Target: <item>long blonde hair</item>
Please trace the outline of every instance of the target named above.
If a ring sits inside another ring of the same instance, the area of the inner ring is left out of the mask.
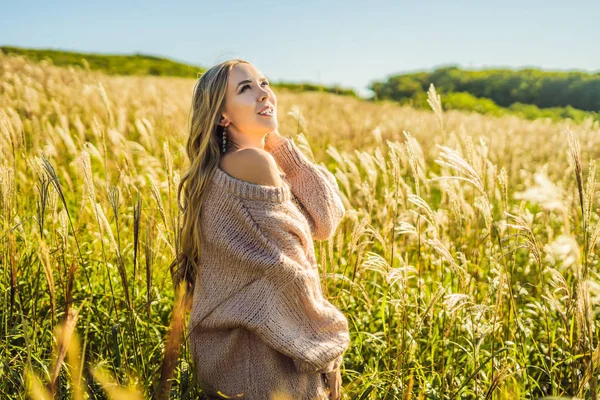
[[[186,293],[191,294],[195,285],[201,240],[200,223],[200,218],[207,180],[218,166],[221,155],[223,128],[219,123],[225,104],[227,84],[230,72],[234,65],[250,62],[237,58],[222,62],[212,67],[202,74],[196,83],[193,96],[191,124],[186,149],[190,164],[189,168],[183,173],[178,188],[178,207],[183,214],[178,253],[170,268],[175,288],[181,283],[187,286]],[[183,197],[184,203],[180,203]]]

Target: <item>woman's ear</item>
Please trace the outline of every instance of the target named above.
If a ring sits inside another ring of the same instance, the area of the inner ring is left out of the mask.
[[[227,126],[229,124],[229,120],[224,116],[222,115],[220,120],[219,125],[223,126]]]

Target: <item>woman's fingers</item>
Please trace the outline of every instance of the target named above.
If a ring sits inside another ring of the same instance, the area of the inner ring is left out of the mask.
[[[341,390],[341,372],[339,368],[327,374],[327,380],[329,392],[329,396],[330,400],[340,400]]]

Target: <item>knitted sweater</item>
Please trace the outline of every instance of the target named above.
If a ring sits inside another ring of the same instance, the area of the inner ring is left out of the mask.
[[[208,396],[216,396],[218,391],[226,395],[249,400],[268,400],[277,393],[286,393],[292,399],[328,399],[322,374],[339,367],[350,340],[347,319],[341,311],[323,297],[312,239],[325,240],[331,237],[345,214],[336,179],[325,167],[312,163],[299,149],[291,137],[269,150],[282,171],[280,175],[284,184],[280,187],[252,183],[235,178],[217,166],[208,186],[200,219],[202,245],[189,325],[189,340],[199,384]]]

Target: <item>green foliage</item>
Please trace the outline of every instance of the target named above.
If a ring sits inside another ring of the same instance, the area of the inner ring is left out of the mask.
[[[441,92],[467,92],[477,97],[489,98],[501,107],[508,107],[515,103],[533,104],[540,108],[559,107],[565,107],[570,106],[576,109],[591,111],[600,111],[600,73],[590,73],[577,71],[565,72],[554,72],[531,69],[514,70],[506,69],[491,69],[478,71],[468,70],[463,70],[456,66],[448,66],[435,69],[432,73],[422,72],[397,75],[388,78],[387,82],[375,82],[370,87],[376,94],[377,98],[387,98],[398,100],[408,97],[414,97],[422,92],[426,92],[431,82]]]
[[[529,120],[534,120],[540,118],[548,118],[555,121],[568,118],[578,123],[582,122],[588,118],[600,121],[600,112],[590,112],[576,109],[570,106],[564,107],[540,108],[531,104],[515,103],[508,107],[501,107],[493,101],[487,98],[479,98],[467,92],[452,92],[445,94],[441,94],[443,109],[452,110],[472,111],[477,113],[497,116],[508,115],[516,115]],[[420,91],[409,98],[402,99],[398,101],[401,104],[409,105],[418,108],[429,109],[426,92]]]
[[[527,119],[549,118],[555,121],[566,118],[569,118],[576,122],[581,122],[590,116],[595,120],[600,120],[600,113],[588,112],[576,109],[570,106],[564,107],[555,107],[542,109],[534,105],[519,103],[514,103],[508,108],[512,111]]]
[[[482,114],[486,114],[498,116],[505,115],[509,111],[501,107],[500,107],[490,99],[482,98],[478,98],[466,92],[458,92],[454,93],[449,93],[442,96],[442,103],[444,108],[450,110],[455,110],[474,111]],[[427,95],[425,92],[421,92],[412,99],[409,103],[414,106],[420,108],[429,108],[427,101]]]
[[[500,115],[514,113],[528,119],[547,118],[554,120],[569,118],[579,123],[590,116],[598,120],[600,108],[600,73],[568,72],[549,72],[532,69],[515,70],[497,69],[478,71],[461,70],[458,66],[449,66],[436,69],[432,73],[422,72],[391,76],[384,82],[373,82],[369,88],[374,91],[376,100],[388,99],[415,106],[429,108],[426,102],[429,85],[433,83],[439,93],[445,93],[444,104],[446,108],[472,111],[494,115]]]

